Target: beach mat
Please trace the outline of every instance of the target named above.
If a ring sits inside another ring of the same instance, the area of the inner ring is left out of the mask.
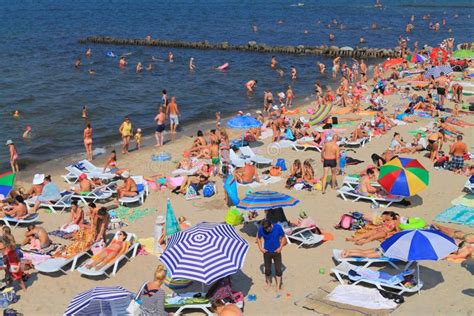
[[[462,205],[470,207],[474,207],[474,195],[472,194],[464,194],[455,199],[451,201],[451,204],[456,205]]]
[[[368,315],[383,316],[388,315],[394,310],[376,310],[364,308],[346,304],[343,304],[331,301],[326,298],[328,294],[332,292],[336,286],[341,283],[336,282],[332,282],[324,286],[320,287],[315,291],[309,294],[299,301],[295,301],[295,305],[315,312],[316,313],[321,315],[342,316],[370,316]]]
[[[434,220],[438,222],[449,223],[454,223],[463,225],[474,226],[474,208],[469,206],[461,205],[456,205],[447,209],[441,213],[436,216]]]

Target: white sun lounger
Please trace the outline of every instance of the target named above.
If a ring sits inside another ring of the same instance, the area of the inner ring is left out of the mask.
[[[134,180],[137,185],[138,189],[138,193],[136,196],[128,197],[123,197],[119,199],[119,203],[122,205],[136,203],[144,204],[144,199],[149,195],[149,191],[147,183],[144,179],[143,176],[132,176],[131,178]]]
[[[322,146],[316,145],[314,142],[313,138],[309,137],[304,137],[294,142],[293,143],[292,145],[294,150],[297,151],[305,151],[309,149],[314,149],[319,152],[321,152]]]
[[[344,186],[337,190],[337,191],[341,196],[343,199],[347,201],[349,197],[354,198],[353,201],[354,202],[361,200],[366,200],[371,202],[375,205],[379,205],[379,203],[387,203],[386,207],[388,207],[393,203],[400,202],[404,199],[403,198],[402,196],[395,196],[393,195],[385,197],[371,196],[369,196],[363,195],[353,189],[346,186]]]
[[[41,202],[39,208],[47,208],[51,210],[51,212],[55,213],[60,212],[58,213],[63,213],[66,209],[71,208],[72,196],[71,192],[65,191],[61,192],[61,196],[62,195],[60,199],[51,203]],[[29,200],[25,200],[25,202],[28,208],[30,208],[34,206],[36,201],[36,199],[27,199]]]
[[[241,158],[237,155],[233,149],[230,149],[229,152],[230,163],[234,166],[237,167],[242,167],[244,166],[246,162],[250,162],[250,159],[245,159]]]
[[[268,165],[272,163],[272,159],[271,159],[258,155],[257,156],[249,146],[242,146],[244,147],[240,147],[239,149],[244,158],[248,158],[253,162],[254,162],[258,165]]]
[[[88,255],[88,251],[84,251],[75,255],[74,257],[70,258],[52,258],[37,265],[35,265],[35,269],[40,272],[45,273],[51,273],[60,272],[67,273],[68,270],[65,270],[65,266],[72,263],[71,267],[68,271],[74,271],[77,265],[78,260],[84,256]]]
[[[88,260],[77,269],[82,275],[93,276],[100,276],[105,275],[108,277],[115,276],[119,265],[121,261],[125,259],[129,261],[132,258],[136,256],[139,244],[136,235],[132,233],[127,233],[127,238],[126,240],[130,242],[130,246],[126,252],[118,257],[112,262],[106,264],[100,269],[93,269],[95,268],[89,269],[85,266],[90,263],[92,259]],[[108,274],[106,271],[111,268],[113,268],[112,273]],[[117,231],[114,239],[118,237]],[[127,257],[128,254],[131,257]]]
[[[369,141],[369,137],[363,137],[353,141],[347,141],[349,140],[344,141],[341,145],[347,147],[364,147],[367,142]]]
[[[188,304],[173,304],[168,301],[168,300],[172,299],[174,294],[168,294],[165,299],[165,309],[178,309],[174,313],[174,315],[178,316],[182,314],[182,312],[186,309],[194,309],[198,310],[199,309],[203,311],[207,316],[213,316],[214,314],[210,311],[211,307],[212,307],[211,302],[204,303]],[[190,297],[194,297],[195,294],[198,294],[198,292],[190,292],[186,293],[183,293],[177,294],[181,297],[185,298]],[[205,297],[205,293],[201,293],[201,297]]]
[[[103,201],[108,199],[112,197],[113,192],[111,190],[107,190],[106,185],[104,185],[95,188],[91,191],[86,194],[88,195],[83,195],[75,193],[72,194],[72,199],[78,199],[82,201],[82,202],[86,204],[90,202],[94,203],[99,200]]]
[[[104,173],[102,169],[93,166],[98,169],[92,169],[92,171],[86,167],[85,161],[82,161],[64,168],[69,172],[65,175],[60,176],[69,184],[75,184],[82,173],[85,173],[89,179],[96,178],[106,181],[109,181],[117,177],[117,174],[106,172]],[[86,163],[91,164],[90,161]]]
[[[471,183],[469,179],[468,179],[465,184],[464,186],[464,190],[465,188],[467,192],[468,190],[468,193],[474,193],[474,183]]]
[[[412,287],[407,287],[403,285],[400,279],[397,280],[396,275],[391,275],[382,271],[378,277],[375,271],[368,268],[353,265],[347,262],[341,262],[339,265],[331,269],[334,274],[341,284],[345,284],[342,278],[344,276],[349,278],[353,282],[352,285],[356,285],[360,283],[364,283],[371,284],[375,286],[380,290],[387,288],[399,291],[400,292],[396,293],[400,295],[406,292],[409,293],[414,293],[419,291],[423,286],[422,280],[418,280],[417,285]],[[373,278],[365,277],[358,277],[350,276],[349,271],[353,270],[358,273],[362,273],[365,275],[373,275]]]
[[[14,229],[18,226],[22,224],[29,224],[33,223],[37,221],[39,217],[38,213],[34,214],[28,214],[25,218],[21,219],[18,219],[10,217],[4,217],[0,218],[0,221],[3,221],[4,224],[9,227]]]
[[[367,268],[371,265],[375,263],[387,263],[397,270],[401,270],[397,263],[403,262],[403,261],[382,256],[382,257],[378,258],[356,257],[342,257],[343,250],[337,249],[333,249],[333,259],[339,263],[343,262],[352,263],[365,263],[362,267]],[[408,262],[405,266],[402,271],[407,269],[411,266],[411,262]]]
[[[323,241],[324,237],[323,235],[319,235],[312,232],[312,228],[297,228],[293,230],[291,234],[287,235],[286,236],[290,244],[292,240],[299,242],[298,248],[299,248],[305,245],[308,246],[313,246]]]
[[[360,178],[355,176],[347,175],[343,180],[343,185],[345,185],[353,189],[355,189],[359,184],[359,182]],[[380,184],[377,182],[371,182],[371,185],[374,187],[380,187]]]

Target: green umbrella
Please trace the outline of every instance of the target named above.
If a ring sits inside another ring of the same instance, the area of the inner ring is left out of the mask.
[[[456,58],[474,58],[474,51],[470,50],[465,50],[465,49],[463,50],[458,50],[453,53],[453,57]]]
[[[171,205],[170,199],[167,199],[167,203],[166,224],[165,228],[166,232],[166,236],[169,237],[174,234],[180,231],[180,228],[177,220]]]

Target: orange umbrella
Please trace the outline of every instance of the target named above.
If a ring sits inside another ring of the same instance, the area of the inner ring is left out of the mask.
[[[384,69],[387,69],[393,66],[395,66],[401,64],[405,61],[403,58],[392,58],[385,61],[383,65]]]

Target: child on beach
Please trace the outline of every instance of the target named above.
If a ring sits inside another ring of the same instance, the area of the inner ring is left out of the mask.
[[[20,264],[20,260],[16,251],[16,245],[11,244],[9,239],[8,239],[3,236],[0,239],[0,251],[2,252],[4,261],[6,267],[5,271],[7,276],[14,280],[19,282],[21,289],[26,292],[26,286],[23,279],[24,278],[24,274]]]
[[[18,157],[19,159],[18,154],[16,148],[12,140],[8,140],[5,145],[9,147],[10,159],[10,163],[12,171],[13,172],[19,172]]]
[[[139,150],[141,147],[142,131],[140,128],[138,128],[135,133],[134,137],[136,144],[136,150]]]

